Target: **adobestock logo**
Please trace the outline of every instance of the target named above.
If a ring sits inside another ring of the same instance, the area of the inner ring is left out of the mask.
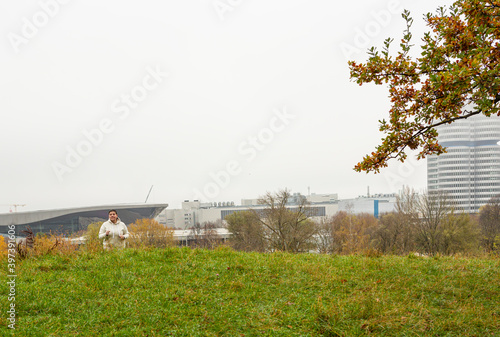
[[[224,21],[227,13],[232,12],[244,1],[242,0],[216,0],[213,2],[213,6],[218,16],[219,16],[220,20]]]
[[[95,128],[87,129],[82,130],[82,139],[74,147],[70,146],[66,146],[66,153],[64,161],[54,161],[51,166],[60,183],[63,181],[64,176],[74,171],[83,162],[84,158],[92,154],[95,148],[102,144],[106,136],[112,133],[115,129],[115,123],[113,119],[109,118],[102,118]],[[161,84],[168,75],[168,73],[162,72],[157,65],[155,69],[148,66],[146,69],[146,74],[139,85],[134,86],[129,92],[123,93],[117,99],[112,102],[110,111],[118,115],[118,119],[123,120],[130,116],[131,112],[139,107],[139,103],[143,102],[149,95],[154,90]]]
[[[384,175],[387,185],[390,191],[396,191],[406,185],[409,185],[408,179],[417,173],[419,168],[420,167],[425,164],[425,160],[417,160],[415,156],[408,156],[404,163],[399,162],[397,169],[397,173],[389,171],[385,172]]]
[[[264,151],[275,138],[276,134],[283,132],[286,128],[296,117],[288,112],[284,106],[281,110],[277,109],[273,110],[274,114],[270,119],[267,126],[259,130],[256,134],[249,136],[237,146],[237,150],[240,156],[244,157],[244,162],[249,163],[255,160],[260,152]],[[231,159],[226,164],[223,169],[216,172],[209,172],[210,179],[201,190],[194,188],[194,200],[210,200],[216,198],[220,192],[229,186],[232,178],[240,174],[243,170],[241,159]]]
[[[17,55],[20,51],[20,47],[29,43],[30,40],[37,36],[40,30],[46,26],[52,18],[54,18],[60,11],[61,5],[65,5],[72,0],[49,0],[39,2],[40,9],[29,18],[23,17],[22,20],[22,24],[20,30],[20,35],[13,32],[8,33],[7,37]]]
[[[401,4],[399,0],[390,0],[387,4],[387,8],[377,11],[372,11],[370,14],[373,19],[366,23],[363,28],[356,27],[354,30],[355,34],[351,43],[342,42],[339,46],[344,56],[348,60],[350,60],[352,56],[365,51],[372,46],[372,39],[380,35],[383,29],[389,26],[392,21],[393,16],[400,14],[401,9],[400,8]]]

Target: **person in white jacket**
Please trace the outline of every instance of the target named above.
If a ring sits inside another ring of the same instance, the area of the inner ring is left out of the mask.
[[[125,248],[125,240],[129,237],[129,233],[127,227],[119,218],[116,210],[111,210],[108,212],[109,220],[103,223],[100,229],[99,236],[100,239],[104,238],[103,245],[104,249],[115,248]]]

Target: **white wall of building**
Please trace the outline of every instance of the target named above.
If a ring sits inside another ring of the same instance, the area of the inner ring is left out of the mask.
[[[182,203],[182,209],[165,210],[157,219],[160,223],[172,228],[181,229],[188,229],[192,227],[197,223],[202,224],[207,222],[214,223],[220,223],[225,214],[240,211],[252,209],[263,209],[264,205],[256,205],[257,199],[242,199],[242,206],[235,206],[230,203],[223,203],[227,206],[219,206],[219,203],[202,203],[198,201],[186,201]],[[330,217],[341,211],[347,211],[354,214],[367,213],[377,216],[375,203],[378,203],[378,215],[393,211],[395,203],[395,194],[383,195],[376,195],[369,197],[361,197],[353,199],[342,200],[338,200],[337,194],[329,194],[317,195],[313,194],[306,199],[311,202],[310,207],[321,215],[312,217],[313,220],[319,221],[323,218]]]
[[[318,194],[312,193],[306,197],[307,201],[309,201],[311,203],[325,203],[338,201],[338,194]]]

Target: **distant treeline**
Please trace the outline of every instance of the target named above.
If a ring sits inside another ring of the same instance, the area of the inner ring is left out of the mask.
[[[460,254],[472,255],[478,253],[500,251],[500,198],[494,198],[481,208],[478,216],[455,211],[450,199],[444,193],[418,194],[413,190],[406,188],[398,195],[394,212],[383,214],[378,219],[369,214],[353,214],[348,211],[342,211],[319,222],[308,217],[308,205],[305,199],[300,205],[292,210],[286,207],[290,194],[288,190],[283,190],[276,193],[269,193],[260,198],[260,203],[266,205],[265,211],[257,213],[251,210],[231,214],[226,219],[229,231],[233,234],[230,244],[237,250],[266,252],[270,251],[309,252],[314,251],[333,254],[348,254],[361,253],[369,251],[387,254],[405,255],[412,252],[430,255],[441,254],[445,255]]]

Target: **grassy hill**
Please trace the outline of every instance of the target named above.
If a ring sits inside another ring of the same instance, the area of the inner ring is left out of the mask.
[[[16,336],[326,336],[500,336],[500,259],[472,259],[445,257],[434,258],[382,256],[378,257],[272,253],[264,254],[235,252],[224,247],[214,251],[173,248],[158,250],[128,250],[90,254],[50,255],[17,262],[16,306],[17,310]],[[2,281],[0,335],[9,335],[13,331],[7,328],[7,288]],[[7,280],[5,266],[1,278]]]

